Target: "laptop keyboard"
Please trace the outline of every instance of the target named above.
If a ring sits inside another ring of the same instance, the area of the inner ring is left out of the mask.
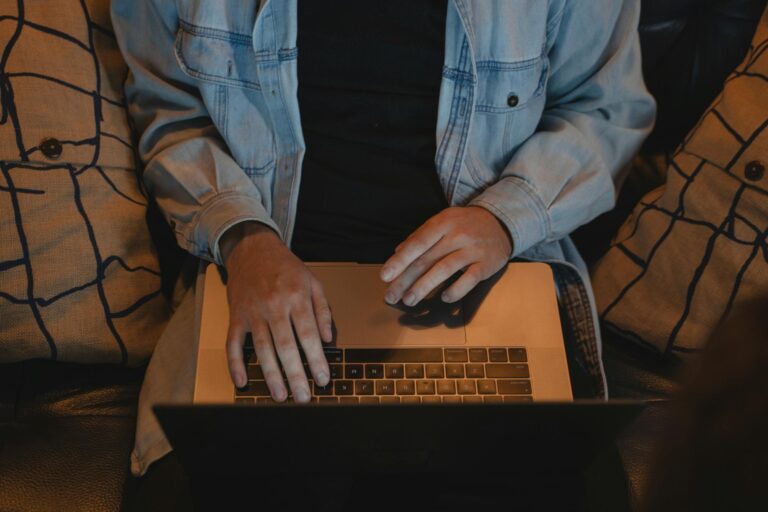
[[[312,393],[312,403],[363,404],[498,403],[532,401],[532,391],[526,349],[521,347],[507,348],[490,347],[489,348],[400,348],[394,349],[330,348],[324,349],[331,371],[331,381],[325,388],[314,384],[308,365],[304,362]],[[239,403],[273,403],[262,372],[252,348],[246,345],[245,353],[249,381],[247,387],[235,390],[235,401]]]

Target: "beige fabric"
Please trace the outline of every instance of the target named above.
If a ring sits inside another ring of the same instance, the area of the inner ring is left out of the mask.
[[[728,80],[723,91],[672,160],[665,185],[647,195],[619,231],[609,252],[593,269],[593,281],[599,311],[606,327],[663,353],[686,353],[700,349],[724,315],[741,304],[768,295],[768,249],[766,242],[768,226],[768,14],[766,10],[746,59]],[[762,177],[755,169],[765,169]]]
[[[160,293],[159,267],[145,221],[147,202],[139,186],[122,89],[127,71],[112,33],[107,0],[86,0],[85,9],[79,0],[31,0],[0,3],[0,49],[2,53],[2,115],[0,119],[0,363],[39,357],[66,361],[140,364],[147,360],[168,317],[168,308]],[[40,147],[43,140],[53,138],[63,143],[61,157],[53,158]]]

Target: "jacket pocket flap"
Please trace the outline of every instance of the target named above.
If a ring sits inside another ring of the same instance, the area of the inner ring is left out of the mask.
[[[256,90],[261,90],[256,66],[257,56],[254,50],[251,37],[246,35],[192,25],[182,21],[176,38],[175,49],[176,58],[183,72],[193,78],[207,82]]]
[[[533,100],[542,94],[546,84],[548,68],[545,59],[538,58],[517,62],[481,61],[477,63],[478,83],[478,97],[475,110],[481,112],[504,113],[524,108]]]

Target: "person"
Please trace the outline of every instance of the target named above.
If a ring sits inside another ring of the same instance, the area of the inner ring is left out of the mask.
[[[114,0],[112,10],[116,36],[132,73],[125,90],[140,139],[139,152],[146,165],[144,178],[184,250],[227,268],[230,315],[227,349],[232,380],[239,387],[247,382],[241,349],[249,332],[274,400],[310,401],[311,389],[300,359],[304,352],[314,381],[325,386],[330,374],[321,346],[332,339],[332,312],[321,287],[304,261],[384,262],[380,277],[388,283],[386,302],[414,305],[438,288],[444,301],[455,302],[513,258],[549,261],[560,267],[562,295],[599,395],[605,396],[598,337],[586,270],[567,234],[613,206],[616,179],[653,126],[655,106],[642,81],[637,31],[639,0],[464,1],[448,0],[367,2],[253,1],[207,2],[199,0]],[[439,286],[458,272],[461,276],[444,290]]]

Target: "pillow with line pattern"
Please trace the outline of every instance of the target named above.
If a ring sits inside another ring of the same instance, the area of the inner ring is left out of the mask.
[[[112,363],[136,365],[146,362],[170,312],[162,295],[158,262],[146,225],[147,201],[140,186],[122,89],[127,72],[111,29],[108,0],[27,0],[0,4],[0,247],[0,363],[39,358],[86,363]]]
[[[727,80],[723,91],[679,149],[668,169],[666,184],[646,196],[618,232],[608,253],[592,270],[598,308],[605,328],[663,354],[686,354],[700,350],[721,320],[730,312],[754,299],[768,296],[768,126],[768,14],[767,10],[761,21],[746,59]]]

